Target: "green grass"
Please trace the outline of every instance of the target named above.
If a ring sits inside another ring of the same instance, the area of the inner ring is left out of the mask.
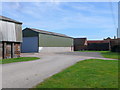
[[[106,58],[118,59],[120,57],[118,57],[120,54],[120,53],[107,51],[101,51],[102,56]]]
[[[16,58],[6,59],[0,60],[0,64],[4,64],[11,63],[19,62],[30,61],[39,59],[41,58],[35,57],[18,57],[20,58]]]
[[[103,52],[101,51],[94,51],[87,50],[83,51],[75,51],[78,52]]]
[[[87,60],[81,61],[74,65],[51,77],[47,79],[43,82],[39,84],[34,88],[118,88],[118,60],[106,60],[94,59],[91,59]]]
[[[107,58],[118,59],[120,57],[118,57],[120,54],[120,53],[107,51],[79,51],[82,52],[100,52],[103,57]]]

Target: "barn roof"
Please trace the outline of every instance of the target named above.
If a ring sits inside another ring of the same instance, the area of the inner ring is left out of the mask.
[[[4,21],[13,22],[18,24],[22,24],[22,22],[17,21],[7,17],[3,16],[0,15],[0,20]]]
[[[109,41],[107,40],[91,40],[87,41],[87,43],[109,43]]]
[[[64,37],[71,38],[73,38],[64,34],[57,33],[46,31],[37,29],[31,28],[25,28],[39,33],[52,35]]]
[[[87,38],[74,38],[75,45],[76,44],[81,45],[82,46],[87,44],[86,40],[87,42]]]

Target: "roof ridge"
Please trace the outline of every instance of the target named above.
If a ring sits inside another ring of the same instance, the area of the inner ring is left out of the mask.
[[[0,20],[2,20],[12,22],[22,24],[22,22],[17,21],[11,18],[10,18],[0,15]]]
[[[39,31],[43,31],[53,33],[58,34],[65,35],[65,34],[58,33],[49,31],[38,29],[33,28],[29,28],[29,29],[33,29]],[[66,36],[67,36],[68,35],[66,35]]]
[[[73,38],[64,34],[52,32],[39,29],[31,28],[27,28],[29,29],[37,32],[42,33],[50,34],[59,36]]]

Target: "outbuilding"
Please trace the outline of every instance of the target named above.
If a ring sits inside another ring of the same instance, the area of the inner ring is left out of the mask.
[[[93,50],[98,51],[109,51],[110,49],[110,41],[104,40],[90,40],[88,41],[87,42],[87,50],[92,50],[95,51]]]
[[[91,50],[95,51],[93,50],[98,51],[106,51],[110,50],[111,46],[111,45],[109,40],[87,40],[87,38],[74,38],[74,51],[78,51],[87,50]]]
[[[61,47],[61,51],[63,49],[64,51],[67,47],[70,52],[72,45],[73,47],[73,38],[66,35],[52,32],[41,30],[30,28],[25,28],[23,31],[23,36],[22,51],[24,53],[39,52],[40,52],[42,49],[47,48],[47,49],[49,53],[48,47],[50,50],[51,48],[53,52],[54,51],[58,50],[55,48],[59,48],[60,49]]]
[[[21,45],[20,47],[22,40],[22,23],[17,21],[10,18],[4,17],[5,16],[0,16],[0,58],[6,59],[7,58],[11,58],[20,57],[20,51],[21,51],[20,49]]]
[[[74,38],[74,51],[86,50],[87,48],[87,38]]]

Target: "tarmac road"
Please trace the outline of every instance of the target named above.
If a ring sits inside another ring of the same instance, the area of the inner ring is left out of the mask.
[[[24,62],[13,63],[7,64],[2,65],[2,87],[5,88],[31,88],[33,87],[44,80],[45,79],[51,76],[72,65],[79,61],[87,59],[97,58],[95,57],[87,56],[83,56],[71,54],[69,56],[69,52],[67,55],[63,53],[61,54],[47,53],[49,54],[45,53],[42,53],[44,54],[31,54],[30,56],[33,56],[31,55],[35,56],[40,57],[42,58],[39,60]],[[25,56],[29,56],[29,53],[28,55],[26,54],[27,55],[22,55]]]

